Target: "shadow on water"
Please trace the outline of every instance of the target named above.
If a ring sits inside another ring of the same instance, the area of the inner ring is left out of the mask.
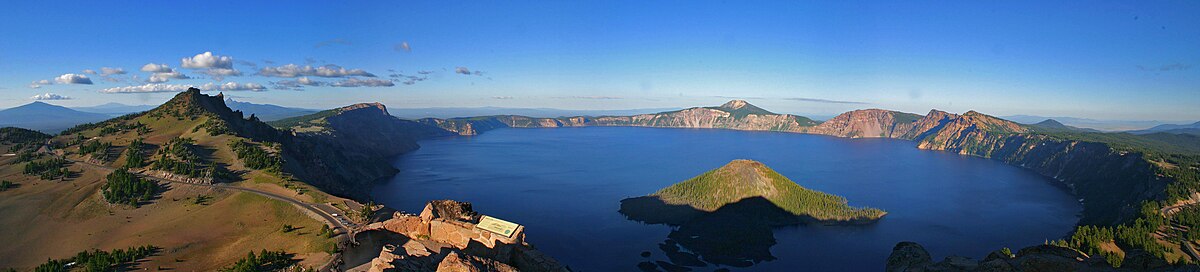
[[[647,224],[665,224],[673,227],[666,240],[659,244],[659,248],[669,261],[647,261],[636,265],[644,271],[658,271],[658,267],[666,271],[689,271],[688,267],[705,267],[709,265],[739,267],[748,267],[764,261],[771,261],[776,259],[769,250],[776,242],[773,232],[773,227],[799,224],[812,221],[811,218],[791,214],[762,197],[747,198],[735,203],[725,205],[715,211],[710,212],[696,209],[686,205],[674,205],[666,203],[657,196],[645,196],[621,200],[620,211],[627,219]],[[649,252],[644,252],[643,257],[650,257]]]

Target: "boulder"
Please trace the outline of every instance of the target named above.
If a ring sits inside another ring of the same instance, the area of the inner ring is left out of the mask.
[[[920,245],[914,242],[905,241],[897,244],[888,258],[885,270],[889,272],[916,271],[923,270],[923,268],[932,264],[932,259],[927,251]]]
[[[438,265],[436,271],[442,271],[481,272],[485,271],[492,272],[519,272],[516,268],[506,264],[492,260],[480,258],[469,255],[461,255],[455,252],[449,252]]]
[[[455,220],[473,223],[478,222],[479,216],[473,209],[471,203],[467,202],[462,202],[451,200],[435,200],[429,202],[423,211],[420,217],[423,219],[429,218],[430,219],[438,218]],[[430,212],[427,217],[426,212]]]

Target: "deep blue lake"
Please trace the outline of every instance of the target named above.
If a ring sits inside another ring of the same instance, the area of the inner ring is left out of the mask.
[[[773,229],[774,245],[766,245],[774,259],[734,270],[791,271],[881,271],[893,246],[899,241],[914,241],[926,246],[936,261],[953,254],[979,259],[1002,247],[1018,248],[1060,238],[1072,230],[1082,206],[1065,190],[1053,185],[1052,181],[1029,171],[987,159],[916,149],[912,142],[892,139],[847,139],[816,135],[722,130],[617,127],[501,129],[474,136],[420,141],[421,148],[396,159],[395,164],[400,171],[391,181],[373,190],[374,199],[391,207],[415,213],[429,200],[450,199],[472,202],[478,212],[525,225],[528,242],[578,271],[637,271],[639,262],[668,261],[660,245],[674,229],[670,226],[641,224],[618,213],[621,199],[645,195],[738,159],[758,160],[804,187],[846,197],[852,205],[880,208],[890,213],[875,224],[863,226],[800,225]],[[718,267],[710,264],[695,271],[712,271]],[[738,230],[729,230],[728,235],[739,235]],[[639,256],[650,251],[650,258]]]

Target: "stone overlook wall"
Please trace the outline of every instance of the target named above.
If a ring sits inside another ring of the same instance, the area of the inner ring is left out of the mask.
[[[364,230],[384,230],[403,235],[412,239],[400,247],[392,246],[384,248],[379,257],[372,261],[371,271],[390,271],[395,268],[404,271],[421,271],[435,265],[440,272],[444,268],[454,271],[571,271],[555,260],[536,250],[525,242],[524,226],[518,227],[510,238],[474,227],[482,216],[473,211],[469,203],[446,200],[439,200],[428,203],[419,215],[396,213],[392,219],[368,225]]]

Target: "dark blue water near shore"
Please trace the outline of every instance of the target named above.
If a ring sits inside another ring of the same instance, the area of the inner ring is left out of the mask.
[[[508,129],[489,131],[482,135],[422,141],[420,149],[397,158],[395,164],[400,171],[393,180],[374,189],[373,198],[392,207],[416,213],[430,199],[453,199],[472,202],[478,212],[526,225],[527,241],[578,271],[636,271],[638,262],[667,260],[659,246],[671,231],[671,226],[638,224],[618,213],[620,199],[644,195],[738,159],[758,160],[805,187],[847,197],[851,205],[881,208],[890,213],[878,223],[866,226],[799,226],[776,228],[770,253],[776,259],[733,270],[778,271],[881,271],[892,248],[899,241],[915,241],[924,245],[937,260],[953,253],[979,259],[991,251],[1007,246],[1015,249],[1062,237],[1072,229],[1081,207],[1066,190],[1055,187],[1052,181],[1028,171],[986,159],[915,149],[913,142],[888,139],[846,139],[814,135],[720,130],[596,127],[592,128]],[[710,264],[695,271],[710,271],[717,268]],[[646,250],[652,253],[648,259],[638,255]]]

